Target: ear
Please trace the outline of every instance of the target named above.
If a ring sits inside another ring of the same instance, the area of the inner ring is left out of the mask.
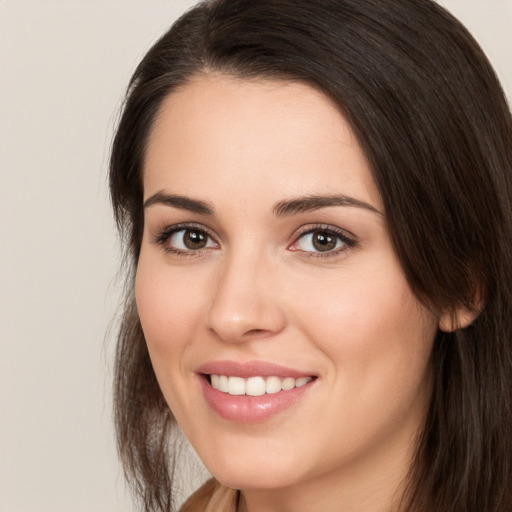
[[[439,318],[438,326],[441,331],[449,333],[468,327],[477,317],[479,315],[481,308],[469,308],[462,306],[453,310],[444,312]]]
[[[461,305],[455,308],[447,310],[440,315],[438,323],[439,330],[449,333],[468,327],[478,316],[484,307],[486,294],[482,286],[479,286],[475,293],[474,304],[470,306]]]

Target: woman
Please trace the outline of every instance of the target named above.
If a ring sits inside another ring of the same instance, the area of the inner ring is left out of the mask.
[[[512,124],[507,104],[490,64],[465,28],[430,0],[217,0],[201,4],[184,15],[150,50],[134,73],[112,150],[110,182],[115,215],[125,239],[130,268],[126,306],[118,338],[115,384],[116,423],[120,453],[127,474],[146,511],[172,511],[172,473],[175,463],[169,441],[176,420],[214,478],[188,500],[183,511],[249,511],[451,512],[510,511],[511,505],[511,231]]]

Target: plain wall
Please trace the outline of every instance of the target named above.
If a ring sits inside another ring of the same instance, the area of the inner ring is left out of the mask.
[[[0,409],[0,512],[127,512],[131,509],[116,456],[110,413],[111,345],[103,340],[118,301],[120,285],[116,278],[118,263],[117,241],[106,191],[108,152],[112,131],[130,73],[149,46],[193,0],[0,0]],[[512,99],[512,0],[446,0],[442,2],[468,26],[490,57]]]

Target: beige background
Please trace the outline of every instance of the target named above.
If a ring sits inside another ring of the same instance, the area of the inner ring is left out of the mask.
[[[108,147],[124,88],[134,67],[150,44],[183,10],[195,2],[189,0],[0,0],[0,512],[131,512],[115,453],[110,414],[110,347],[104,336],[116,305],[120,285],[115,279],[117,267],[117,244],[106,192]],[[512,0],[446,0],[442,2],[468,26],[490,57],[512,99]]]

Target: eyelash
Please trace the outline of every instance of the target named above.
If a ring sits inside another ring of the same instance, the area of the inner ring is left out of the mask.
[[[348,236],[347,232],[330,225],[318,224],[319,225],[308,226],[298,233],[290,247],[296,244],[307,235],[317,232],[321,232],[334,237],[343,243],[342,247],[332,250],[323,252],[319,251],[302,251],[299,249],[293,249],[297,252],[301,251],[305,257],[312,258],[323,258],[334,257],[345,251],[357,247],[357,241],[353,235]]]
[[[295,252],[301,252],[305,257],[312,258],[323,258],[336,256],[340,253],[357,246],[357,241],[353,235],[348,236],[346,232],[331,225],[319,224],[306,227],[296,235],[293,242],[288,247],[295,245],[307,235],[317,232],[322,232],[328,235],[333,236],[342,242],[343,246],[334,250],[322,252],[320,251],[306,251],[298,249],[289,249]],[[169,226],[160,231],[154,239],[154,243],[162,247],[165,252],[180,257],[192,257],[201,255],[211,247],[187,250],[177,249],[169,245],[169,239],[175,234],[181,231],[196,231],[204,233],[208,238],[218,244],[213,236],[208,229],[201,225],[195,224],[180,224]]]
[[[161,246],[166,253],[170,253],[174,256],[183,257],[189,257],[198,256],[204,253],[204,252],[210,248],[183,250],[174,248],[167,243],[173,235],[181,231],[195,231],[205,233],[209,239],[215,241],[215,239],[208,229],[201,225],[195,224],[179,224],[177,225],[169,226],[160,231],[158,235],[154,238],[154,243]]]

